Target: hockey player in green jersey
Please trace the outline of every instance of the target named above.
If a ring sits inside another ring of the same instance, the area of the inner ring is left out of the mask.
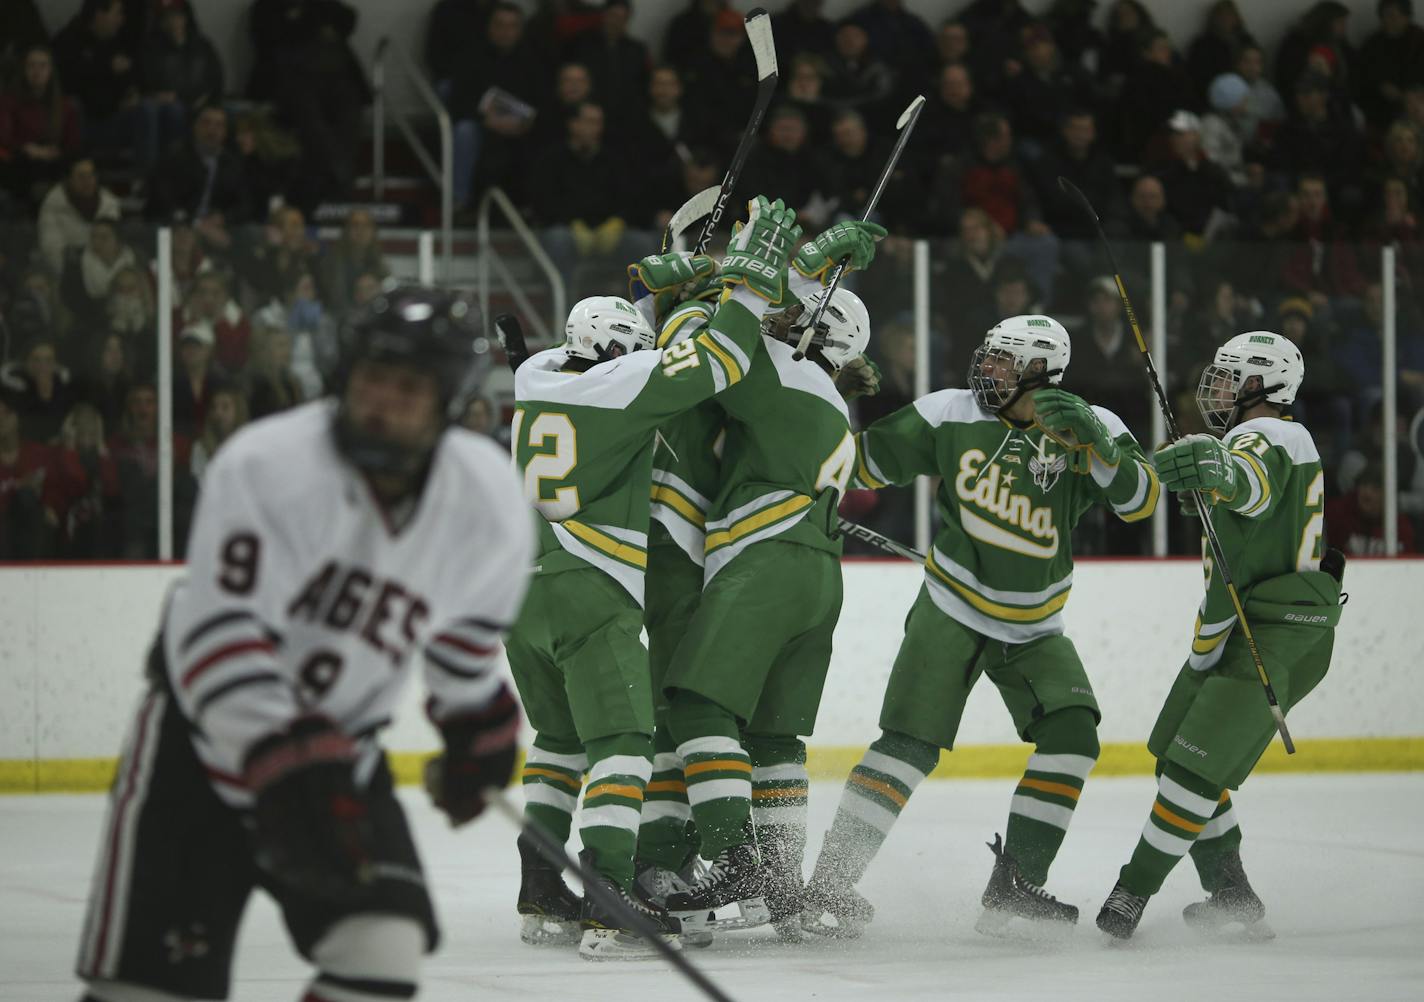
[[[1193,434],[1159,450],[1153,457],[1163,485],[1171,491],[1201,491],[1212,506],[1212,520],[1259,651],[1282,710],[1287,712],[1313,690],[1327,672],[1339,617],[1343,555],[1334,550],[1322,565],[1324,478],[1317,450],[1309,431],[1281,415],[1293,401],[1305,374],[1302,354],[1288,339],[1268,331],[1239,334],[1220,348],[1198,384],[1197,403],[1209,427],[1224,438]],[[1263,905],[1246,878],[1239,854],[1241,836],[1230,794],[1246,779],[1276,732],[1265,696],[1228,592],[1207,555],[1206,592],[1197,615],[1191,648],[1151,732],[1148,747],[1158,760],[1158,793],[1136,848],[1096,919],[1100,929],[1123,940],[1133,935],[1148,901],[1183,855],[1190,854],[1208,899],[1188,906],[1183,914],[1189,925],[1211,930],[1239,922],[1249,936],[1268,936]]]
[[[952,749],[967,696],[982,674],[996,685],[1021,739],[1036,746],[1012,799],[1005,841],[991,844],[997,858],[985,893],[979,930],[997,933],[1014,917],[1075,922],[1078,909],[1059,902],[1042,888],[1100,747],[1095,733],[1100,711],[1082,663],[1063,629],[1062,614],[1072,582],[1071,530],[1094,504],[1106,504],[1124,521],[1147,518],[1160,494],[1156,475],[1128,430],[1115,415],[1057,387],[1070,360],[1070,338],[1059,322],[1044,316],[1016,316],[996,324],[972,358],[967,388],[933,392],[860,432],[857,443],[857,485],[878,488],[938,474],[941,525],[926,563],[924,583],[905,623],[905,635],[888,681],[879,722],[882,732],[852,772],[806,893],[802,922],[809,931],[855,937],[874,912],[854,888],[916,787],[936,766],[942,749]]]
[[[835,290],[805,361],[794,361],[791,344],[802,332],[795,324],[776,324],[762,338],[763,359],[743,384],[717,399],[729,418],[719,491],[707,516],[703,593],[665,679],[671,731],[684,764],[684,778],[708,871],[689,888],[669,895],[666,907],[688,927],[735,928],[793,919],[798,915],[807,790],[803,736],[812,732],[829,661],[831,641],[841,602],[840,543],[835,533],[837,506],[853,468],[855,455],[847,408],[833,381],[834,374],[863,351],[871,332],[865,306],[849,291]]]
[[[536,736],[524,772],[527,818],[567,840],[583,772],[588,771],[580,829],[584,850],[599,873],[625,893],[625,900],[676,933],[678,924],[631,892],[635,841],[652,755],[653,710],[646,652],[641,637],[654,432],[667,419],[752,376],[761,316],[782,294],[786,266],[799,231],[785,206],[759,198],[751,203],[748,222],[730,245],[720,273],[726,290],[715,320],[694,339],[657,353],[654,332],[632,303],[611,296],[582,301],[570,312],[565,345],[532,356],[516,373],[516,411],[511,431],[514,456],[529,498],[543,517],[534,583],[507,645],[511,669]],[[523,880],[519,899],[527,940],[561,936],[569,926],[569,897],[560,877],[521,842]],[[582,907],[580,953],[591,959],[652,956],[650,945],[621,929],[589,899]]]

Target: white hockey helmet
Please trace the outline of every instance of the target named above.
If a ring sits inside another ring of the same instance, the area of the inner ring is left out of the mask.
[[[574,356],[600,362],[636,351],[656,347],[656,334],[640,311],[626,299],[613,296],[595,296],[580,300],[570,311],[566,324],[566,349]]]
[[[976,350],[969,365],[968,384],[982,407],[994,413],[1012,404],[1022,393],[1042,386],[1059,384],[1070,360],[1071,342],[1068,332],[1056,319],[1043,315],[1019,315],[1002,320],[987,332],[983,343]]]
[[[867,307],[855,293],[838,286],[833,292],[821,316],[817,331],[811,336],[810,346],[819,348],[822,356],[834,371],[838,371],[853,359],[861,355],[867,348],[871,332],[870,318]],[[824,290],[806,303],[802,316],[807,323],[825,294]],[[803,327],[793,326],[794,340],[799,337]]]
[[[1263,401],[1283,406],[1293,403],[1304,376],[1304,360],[1299,348],[1286,337],[1269,331],[1251,331],[1234,336],[1217,349],[1212,363],[1203,370],[1196,395],[1199,410],[1209,428],[1221,435],[1235,424],[1239,413]],[[1243,393],[1246,383],[1253,376],[1260,377],[1261,387]]]

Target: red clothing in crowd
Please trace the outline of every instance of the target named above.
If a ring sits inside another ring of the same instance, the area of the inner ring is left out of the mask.
[[[1357,495],[1353,492],[1331,499],[1326,506],[1326,528],[1329,544],[1352,556],[1373,556],[1386,555],[1382,518],[1369,516],[1360,511]],[[1399,553],[1415,553],[1415,538],[1413,524],[1402,513],[1398,518]]]
[[[32,485],[31,481],[37,479],[38,492],[45,504],[49,507],[53,492],[51,472],[52,453],[48,447],[34,442],[22,441],[15,460],[9,464],[0,459],[0,518],[7,512],[12,495]]]
[[[56,145],[67,156],[78,152],[81,142],[79,119],[76,106],[70,98],[64,98],[60,125],[57,136],[51,128],[51,109],[48,100],[37,100],[14,92],[0,95],[0,159],[15,159],[25,144]]]
[[[48,505],[55,512],[61,532],[67,540],[72,540],[82,526],[98,517],[105,505],[117,503],[120,491],[118,471],[112,456],[107,453],[95,456],[88,466],[75,448],[54,449],[53,464],[47,481]]]
[[[1007,235],[1017,231],[1021,225],[1020,212],[1026,181],[1016,166],[1006,163],[995,165],[979,162],[967,168],[962,178],[961,192],[964,205],[981,208],[1000,225]]]

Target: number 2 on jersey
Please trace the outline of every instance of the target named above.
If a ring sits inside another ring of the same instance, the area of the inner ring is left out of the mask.
[[[524,466],[524,481],[526,497],[551,521],[559,521],[576,513],[580,507],[578,488],[572,485],[554,487],[551,494],[546,493],[544,481],[563,481],[577,465],[577,434],[571,419],[564,413],[542,413],[531,422],[528,430],[527,447],[542,451],[535,452]],[[520,447],[525,411],[517,408],[512,424],[512,441],[517,455]]]
[[[1324,519],[1322,503],[1324,487],[1323,471],[1316,473],[1306,492],[1305,507],[1311,514],[1304,527],[1297,555],[1297,571],[1319,570],[1319,562],[1322,555],[1322,540],[1324,525]]]

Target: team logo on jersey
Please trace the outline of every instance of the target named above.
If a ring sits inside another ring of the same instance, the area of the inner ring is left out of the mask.
[[[1061,453],[1051,456],[1047,455],[1041,447],[1037,455],[1031,456],[1028,462],[1028,467],[1033,483],[1046,493],[1052,490],[1067,466],[1067,456]]]

